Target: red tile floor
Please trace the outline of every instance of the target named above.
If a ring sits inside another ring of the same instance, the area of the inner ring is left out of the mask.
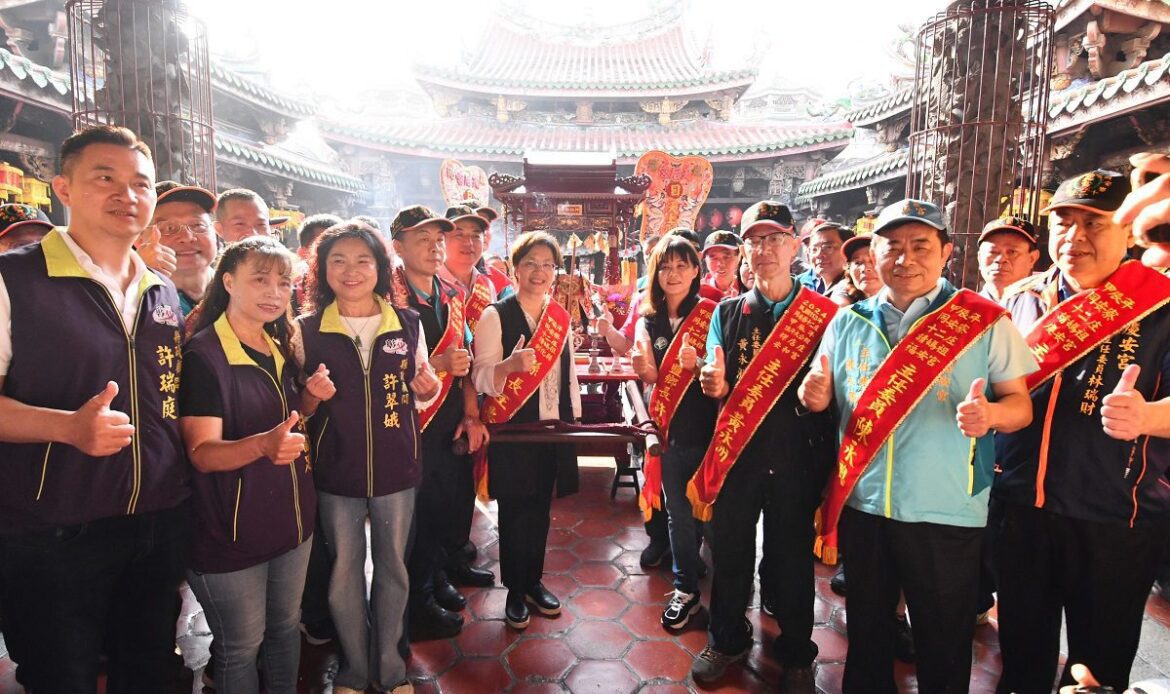
[[[612,465],[582,469],[582,492],[554,502],[544,584],[561,598],[566,607],[560,618],[548,619],[534,614],[529,628],[519,635],[503,623],[504,588],[470,590],[465,629],[456,639],[415,643],[408,670],[418,692],[470,693],[507,692],[655,692],[773,692],[780,672],[765,646],[777,633],[776,623],[753,606],[749,613],[758,641],[742,667],[732,667],[720,684],[700,690],[688,679],[692,659],[706,644],[706,613],[677,635],[667,634],[658,622],[665,594],[671,590],[669,566],[644,570],[637,560],[646,540],[631,490],[621,490],[616,500],[609,500]],[[819,691],[840,692],[846,649],[844,600],[829,591],[830,567],[818,566],[815,639],[821,648],[816,677]],[[1134,679],[1163,676],[1170,672],[1170,602],[1151,596]],[[971,692],[992,692],[1000,667],[995,621],[977,629]],[[305,646],[302,665],[302,692],[330,694],[337,661],[331,647]],[[199,669],[207,660],[207,626],[193,601],[188,601],[180,627],[179,643],[188,665]],[[493,503],[477,514],[473,538],[481,549],[480,566],[495,569],[498,559]],[[0,694],[22,691],[14,682],[11,661],[0,651]],[[914,666],[899,665],[897,671],[903,691],[915,691]],[[201,692],[197,669],[193,693]],[[709,594],[710,578],[701,585]]]

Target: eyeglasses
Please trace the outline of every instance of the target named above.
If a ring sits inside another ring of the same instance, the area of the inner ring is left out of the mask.
[[[543,263],[539,263],[533,260],[524,260],[519,263],[519,266],[529,272],[533,272],[539,270],[548,273],[556,272],[558,266],[557,264],[549,262]]]
[[[694,269],[695,266],[683,264],[684,265],[668,266],[663,265],[658,267],[658,273],[662,275],[668,275],[670,276],[681,275],[689,271]]]
[[[744,247],[749,253],[761,250],[766,247],[773,250],[781,247],[786,239],[795,238],[795,235],[788,232],[778,231],[767,235],[750,237],[744,240]]]
[[[189,232],[195,236],[203,236],[211,233],[211,227],[204,224],[193,224],[159,223],[154,225],[162,238],[172,238],[184,232]]]

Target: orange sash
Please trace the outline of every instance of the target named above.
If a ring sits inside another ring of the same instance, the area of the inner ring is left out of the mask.
[[[1025,338],[1041,368],[1027,377],[1028,389],[1033,390],[1060,371],[1115,335],[1131,323],[1138,321],[1170,302],[1170,278],[1136,261],[1123,262],[1102,286],[1079,293],[1056,305],[1031,327]]]
[[[691,502],[695,517],[705,522],[711,519],[713,505],[729,472],[757,429],[812,355],[838,306],[830,300],[802,286],[793,302],[784,312],[761,347],[744,370],[720,411],[715,427],[715,435],[698,469],[688,484],[687,497]]]
[[[555,301],[549,301],[543,315],[526,345],[535,351],[536,363],[531,371],[511,374],[507,377],[501,396],[485,398],[481,410],[481,420],[488,424],[498,424],[511,420],[524,404],[538,391],[540,384],[560,359],[570,328],[570,317],[568,311]],[[480,447],[473,462],[477,493],[482,500],[488,500],[488,470],[486,448]]]
[[[463,300],[457,294],[449,298],[446,328],[442,336],[431,352],[431,356],[440,355],[452,347],[462,345],[465,333]],[[425,431],[431,421],[450,393],[454,379],[453,374],[447,371],[440,371],[436,373],[441,383],[440,393],[432,403],[420,413],[420,432]]]
[[[684,334],[696,348],[699,358],[704,358],[707,336],[712,316],[717,304],[713,300],[701,299],[692,309],[674,336],[658,370],[659,376],[650,398],[649,414],[657,425],[661,442],[664,446],[668,439],[668,428],[679,405],[692,382],[694,373],[686,373],[679,359]],[[662,478],[661,458],[646,452],[643,468],[644,483],[638,502],[645,520],[649,521],[654,509],[661,510],[661,492]]]
[[[860,477],[872,463],[883,445],[948,367],[1008,312],[1003,307],[969,290],[961,289],[939,308],[920,319],[885,358],[860,396],[844,431],[838,457],[838,474],[830,479],[825,500],[822,507],[820,531],[813,551],[830,565],[837,562],[837,525],[844,506]]]
[[[485,308],[492,303],[492,287],[490,279],[484,274],[478,273],[474,281],[471,294],[466,300],[465,312],[468,326],[473,333]]]

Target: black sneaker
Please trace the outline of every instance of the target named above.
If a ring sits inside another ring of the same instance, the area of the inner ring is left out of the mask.
[[[461,632],[464,622],[463,618],[458,614],[445,609],[432,599],[416,608],[412,606],[410,613],[411,617],[411,624],[412,640],[424,640],[428,638],[435,638],[439,639],[452,638]]]
[[[816,690],[814,672],[812,666],[798,667],[786,666],[782,673],[780,683],[780,692],[787,694],[815,694]]]
[[[649,545],[641,552],[640,559],[641,566],[646,567],[655,567],[659,565],[667,558],[671,556],[671,549],[668,540],[652,539]]]
[[[536,607],[541,614],[547,616],[558,616],[561,612],[561,603],[553,594],[544,587],[542,583],[538,582],[534,587],[525,594],[525,600],[529,603]]]
[[[833,593],[842,597],[846,596],[846,586],[845,567],[843,563],[840,563],[836,572],[830,581],[830,587]]]
[[[698,613],[701,609],[700,596],[697,592],[692,594],[675,589],[670,595],[671,597],[662,614],[661,623],[666,629],[680,630],[688,623],[692,616]]]
[[[311,624],[299,623],[299,629],[303,635],[306,642],[313,646],[321,646],[331,643],[336,637],[336,631],[331,622],[329,620]]]
[[[467,600],[455,587],[440,574],[435,578],[433,592],[435,601],[446,610],[453,612],[459,612],[465,609],[467,605]]]
[[[738,653],[726,654],[716,650],[708,644],[694,661],[691,670],[692,678],[699,683],[711,683],[721,678],[729,665],[744,659],[750,650],[751,642],[748,646]]]
[[[906,616],[896,617],[897,623],[897,627],[895,643],[895,658],[903,663],[912,664],[916,661],[916,651],[914,643],[912,629]]]
[[[494,585],[495,579],[495,574],[490,571],[473,567],[466,564],[461,564],[447,571],[448,578],[453,584],[462,586],[473,587],[490,587]]]
[[[507,595],[505,609],[505,618],[508,625],[514,629],[519,630],[523,630],[528,626],[530,618],[529,611],[525,602],[525,595],[517,591],[510,590]]]
[[[476,545],[470,540],[461,547],[455,553],[457,558],[461,560],[462,563],[467,564],[472,564],[478,555],[478,551]]]

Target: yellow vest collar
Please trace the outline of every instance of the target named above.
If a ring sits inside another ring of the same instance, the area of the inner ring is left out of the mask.
[[[41,247],[46,263],[48,277],[69,277],[89,279],[93,279],[92,275],[83,268],[70,248],[65,239],[57,229],[52,229],[41,241]],[[148,269],[144,274],[139,284],[139,295],[145,292],[150,286],[163,285],[163,281],[152,271]]]
[[[323,333],[334,333],[348,335],[343,323],[335,300],[326,307],[323,312],[319,330]],[[381,297],[375,296],[381,312],[381,318],[377,334],[379,335],[390,332],[401,330],[402,326],[394,309]]]
[[[227,358],[229,365],[236,366],[245,366],[249,365],[263,368],[248,355],[227,319],[225,312],[214,322],[214,329]],[[278,378],[283,375],[284,358],[274,340],[265,332],[263,336],[269,347],[274,359]]]

